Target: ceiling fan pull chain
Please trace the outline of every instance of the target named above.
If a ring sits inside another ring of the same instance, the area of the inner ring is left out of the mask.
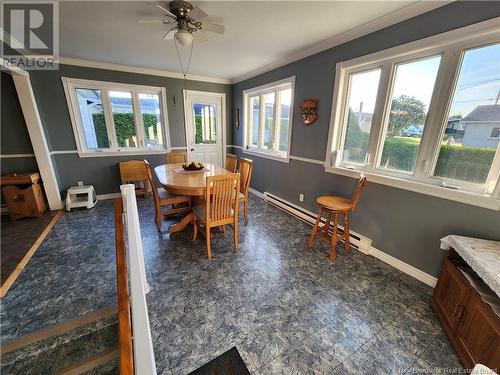
[[[174,38],[174,42],[181,69],[181,71],[184,77],[184,80],[185,88],[187,88],[187,76],[189,69],[193,50],[194,44],[194,40],[192,44],[191,42],[189,56],[187,63],[186,68],[185,70],[184,68],[179,50],[178,45],[176,40]]]

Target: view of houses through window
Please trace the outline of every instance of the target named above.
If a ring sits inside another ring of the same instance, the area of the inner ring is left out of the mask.
[[[343,108],[343,134],[337,141],[341,152],[340,166],[411,175],[431,183],[450,180],[459,186],[483,186],[489,180],[496,180],[498,176],[494,160],[499,159],[500,123],[500,44],[490,44],[463,50],[456,73],[458,78],[451,93],[447,93],[450,103],[446,124],[427,120],[442,59],[442,53],[402,62],[380,61],[380,68],[373,68],[373,63],[365,70],[359,67],[353,72],[346,75],[347,85]],[[437,136],[425,138],[426,147],[422,144],[426,130]],[[423,166],[419,174],[415,175],[418,157]],[[436,113],[447,109],[441,107],[433,109]],[[383,69],[388,69],[382,80]],[[375,154],[378,160],[370,160]],[[419,156],[420,148],[425,151]],[[381,94],[382,86],[386,91]]]
[[[123,90],[93,81],[82,84],[77,83],[73,84],[68,80],[66,84],[72,85],[67,94],[73,97],[75,116],[78,120],[80,142],[87,151],[113,150],[123,148],[130,149],[153,148],[163,148],[165,144],[165,136],[162,123],[163,113],[161,94],[161,88],[152,93],[151,88],[135,86],[128,89],[127,85],[123,85]]]
[[[441,57],[438,56],[396,65],[394,82],[386,128],[379,167],[386,169],[404,172],[413,172],[425,125],[430,102],[433,92]]]
[[[500,44],[496,44],[465,51],[459,76],[450,109],[447,125],[442,137],[438,160],[434,172],[435,176],[444,177],[478,183],[484,183],[488,176],[499,143],[498,130],[495,138],[494,129],[500,127]]]
[[[85,137],[85,141],[87,149],[94,149],[109,148],[110,146],[109,140],[104,120],[104,115],[102,101],[101,90],[95,89],[91,89],[77,88],[76,90],[79,109]]]
[[[364,72],[351,74],[349,85],[350,89],[349,88],[348,106],[346,132],[343,148],[343,161],[348,163],[365,164],[368,152],[368,144],[378,91],[381,71],[381,69],[377,69]]]

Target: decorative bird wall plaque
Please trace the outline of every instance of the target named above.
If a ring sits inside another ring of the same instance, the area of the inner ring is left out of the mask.
[[[306,100],[302,100],[300,104],[301,108],[301,115],[302,121],[305,126],[310,125],[316,121],[318,117],[318,112],[317,114],[319,100],[315,99],[304,99]]]

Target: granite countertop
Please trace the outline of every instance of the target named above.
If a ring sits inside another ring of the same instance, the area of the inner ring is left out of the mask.
[[[441,249],[446,250],[452,247],[497,295],[500,296],[500,241],[494,241],[455,235],[450,235],[441,239]]]

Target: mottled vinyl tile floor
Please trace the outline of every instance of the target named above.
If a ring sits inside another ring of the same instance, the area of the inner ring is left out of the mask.
[[[28,217],[12,221],[8,215],[3,215],[0,219],[0,235],[1,251],[0,274],[0,281],[2,285],[10,275],[48,225],[54,216],[56,212],[47,211],[40,217]]]
[[[328,245],[318,242],[311,251],[304,246],[312,227],[251,195],[249,224],[240,219],[239,250],[236,254],[232,246],[232,231],[228,228],[225,235],[216,233],[212,242],[213,259],[208,262],[203,236],[192,242],[192,228],[170,236],[165,222],[161,235],[157,233],[153,218],[152,200],[138,199],[147,274],[151,290],[147,297],[158,374],[186,374],[235,346],[253,374],[351,374],[442,373],[462,367],[428,303],[432,292],[431,288],[376,259],[354,250],[347,252],[339,247],[337,262],[328,261]],[[116,298],[112,201],[104,201],[91,211],[75,211],[63,215],[1,304],[2,341],[6,340],[114,303]]]

